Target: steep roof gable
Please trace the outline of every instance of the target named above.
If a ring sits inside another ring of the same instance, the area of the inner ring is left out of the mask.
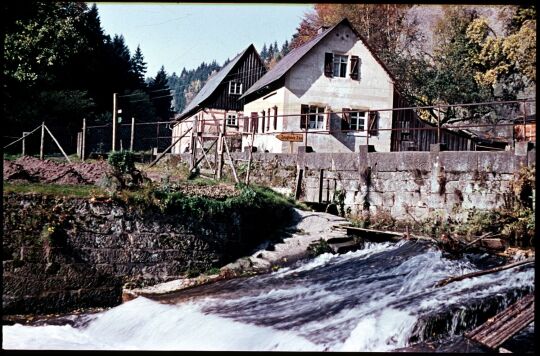
[[[215,75],[209,79],[203,87],[184,109],[177,117],[176,120],[180,120],[185,117],[189,115],[193,110],[200,106],[204,104],[204,101],[208,99],[218,88],[224,81],[227,76],[233,69],[249,51],[251,48],[256,52],[253,44],[252,44],[237,55],[225,66]]]
[[[380,60],[373,50],[368,44],[366,40],[357,32],[347,18],[341,19],[341,21],[318,34],[309,41],[305,43],[301,46],[291,51],[284,57],[269,71],[263,76],[242,95],[240,99],[245,97],[258,91],[281,79],[290,69],[314,47],[331,32],[337,27],[342,24],[347,25],[363,43],[376,60],[386,72],[394,83],[395,79],[384,63]]]

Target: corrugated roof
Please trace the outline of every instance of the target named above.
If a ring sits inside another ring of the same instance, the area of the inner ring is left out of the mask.
[[[253,45],[253,43],[244,50],[236,56],[225,66],[215,75],[210,79],[209,79],[203,87],[198,93],[190,102],[182,112],[177,116],[176,120],[179,120],[186,116],[198,106],[200,106],[207,99],[212,95],[225,78],[231,71],[241,58]]]
[[[343,18],[340,22],[318,34],[309,41],[305,43],[301,46],[291,51],[284,57],[269,71],[248,89],[240,98],[240,99],[275,82],[280,79],[305,55],[335,28],[341,24],[345,24],[349,26],[370,52],[378,63],[380,64],[394,82],[396,82],[392,74],[388,69],[385,64],[381,61],[367,42],[354,28],[347,18]]]

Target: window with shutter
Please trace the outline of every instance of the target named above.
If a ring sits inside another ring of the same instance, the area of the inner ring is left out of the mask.
[[[369,112],[369,134],[374,136],[378,136],[379,120],[379,112],[377,111],[371,111],[373,112]]]
[[[333,54],[331,53],[325,53],[324,72],[325,76],[328,77],[332,77],[333,75]]]
[[[359,58],[360,57],[352,55],[351,58],[350,74],[349,74],[351,79],[356,80],[360,79],[359,78]]]
[[[301,107],[301,112],[300,127],[301,129],[305,129],[307,126],[308,116],[309,110],[309,106],[307,105],[302,104]]]
[[[342,112],[341,129],[344,130],[348,130],[350,127],[350,108],[344,108],[343,107]]]

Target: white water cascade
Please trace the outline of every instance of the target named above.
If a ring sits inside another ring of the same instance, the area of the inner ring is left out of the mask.
[[[466,308],[467,303],[476,301],[480,303],[488,297],[515,295],[516,291],[534,291],[534,268],[515,269],[454,282],[440,288],[433,287],[436,282],[449,276],[467,273],[478,269],[470,258],[451,260],[444,258],[440,252],[421,243],[401,242],[395,244],[385,243],[367,243],[363,250],[340,255],[324,254],[314,259],[270,274],[219,282],[172,295],[158,301],[140,297],[100,313],[66,317],[64,325],[50,325],[30,326],[17,324],[3,327],[3,349],[143,350],[324,351],[390,351],[407,345],[410,337],[422,330],[419,319],[455,308]],[[456,316],[449,321],[449,336],[454,333],[461,319]]]

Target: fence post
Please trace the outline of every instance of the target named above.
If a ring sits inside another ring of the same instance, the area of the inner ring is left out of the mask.
[[[28,134],[30,132],[23,132],[22,135],[23,139],[22,140],[22,156],[25,156],[26,154],[25,142],[25,138]]]
[[[370,127],[370,111],[368,110],[366,114],[367,114],[366,123],[366,145],[369,146]]]
[[[193,119],[193,121],[191,133],[191,163],[190,172],[195,168],[196,158],[196,150],[198,135],[198,130],[197,115],[195,115]]]
[[[44,158],[44,148],[45,128],[44,122],[42,122],[41,131],[40,151],[40,160],[43,160]]]
[[[82,138],[81,156],[81,160],[84,161],[85,159],[86,138],[86,120],[87,119],[83,118]]]
[[[116,132],[117,126],[116,128],[117,122],[117,93],[113,93],[113,111],[112,140],[112,151],[116,151]]]
[[[76,153],[79,158],[83,157],[81,156],[82,138],[82,132],[77,132],[77,151]]]
[[[132,118],[131,123],[131,127],[130,144],[130,151],[133,151],[134,139],[135,122],[135,118],[133,116]]]

